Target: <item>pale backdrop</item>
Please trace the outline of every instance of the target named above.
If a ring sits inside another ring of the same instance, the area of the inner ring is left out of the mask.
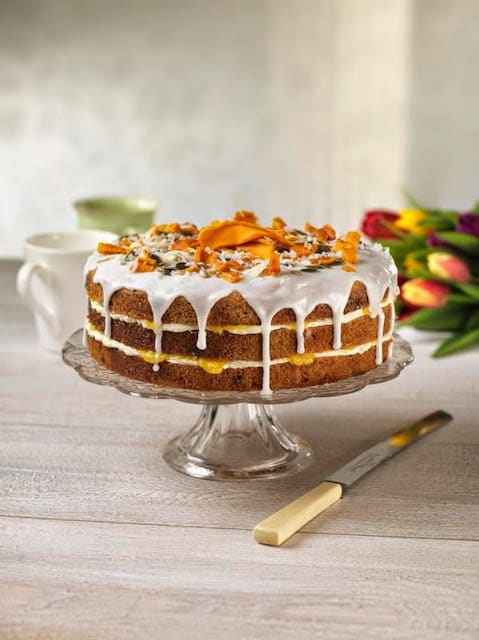
[[[20,255],[22,238],[34,232],[75,228],[75,219],[70,204],[77,197],[100,194],[142,194],[159,198],[161,220],[188,219],[201,223],[246,208],[258,211],[265,220],[277,214],[299,223],[305,219],[331,222],[342,229],[357,225],[362,209],[372,206],[399,206],[401,184],[431,203],[465,207],[479,195],[479,127],[477,113],[479,54],[479,3],[475,0],[185,0],[84,1],[60,0],[0,0],[0,255]]]

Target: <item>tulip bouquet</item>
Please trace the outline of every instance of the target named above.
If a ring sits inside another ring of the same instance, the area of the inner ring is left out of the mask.
[[[433,357],[441,357],[479,344],[479,202],[470,212],[462,213],[451,210],[427,209],[412,201],[414,207],[396,212],[388,210],[371,210],[366,212],[362,221],[362,230],[365,235],[389,248],[399,270],[400,295],[397,302],[399,319],[402,324],[425,330],[452,332],[433,353]]]

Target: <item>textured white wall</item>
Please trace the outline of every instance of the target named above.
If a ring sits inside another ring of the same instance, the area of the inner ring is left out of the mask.
[[[266,36],[267,73],[265,138],[262,158],[264,180],[260,187],[263,191],[266,214],[283,215],[298,222],[308,219],[317,221],[331,220],[331,184],[332,110],[333,106],[335,17],[334,0],[297,0],[293,3],[271,0],[268,6],[268,18]],[[342,220],[335,218],[341,225]]]
[[[22,0],[4,4],[0,25],[0,137],[0,218],[2,226],[0,254],[20,252],[21,237],[36,230],[71,228],[76,223],[69,203],[77,197],[96,194],[134,193],[158,196],[165,217],[205,221],[245,206],[262,209],[264,204],[259,151],[265,147],[265,89],[267,81],[264,35],[266,31],[264,5],[253,0],[224,2],[157,2],[153,0],[87,2]]]
[[[408,118],[408,154],[405,180],[420,200],[438,205],[467,208],[479,198],[479,2],[475,0],[417,0],[414,6],[410,100],[410,112]]]
[[[336,2],[335,73],[334,105],[332,111],[332,142],[331,203],[332,211],[339,212],[352,224],[358,220],[361,210],[368,207],[395,206],[401,203],[400,188],[404,175],[407,150],[407,122],[410,78],[409,65],[411,25],[410,26],[412,0],[348,0]]]
[[[22,237],[43,230],[75,228],[75,218],[70,203],[77,197],[102,194],[136,193],[159,198],[162,219],[191,219],[200,223],[245,208],[257,210],[265,219],[278,214],[298,222],[307,219],[332,222],[340,228],[356,226],[363,207],[401,204],[400,186],[404,184],[431,202],[464,206],[479,192],[478,177],[479,121],[477,115],[479,46],[475,26],[479,19],[477,0],[254,0],[101,0],[41,0],[17,0],[0,4],[0,255],[20,255]]]

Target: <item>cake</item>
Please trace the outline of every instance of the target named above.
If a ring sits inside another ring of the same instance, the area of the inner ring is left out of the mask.
[[[390,355],[394,320],[394,299],[397,287],[397,270],[388,252],[378,245],[363,245],[356,230],[339,237],[330,225],[316,227],[307,223],[302,230],[288,226],[281,218],[275,218],[270,226],[261,226],[253,213],[241,211],[230,220],[216,221],[200,229],[189,223],[155,224],[146,234],[123,236],[114,244],[101,243],[85,266],[85,283],[88,300],[88,314],[85,327],[85,343],[92,357],[102,366],[124,376],[157,385],[197,390],[260,391],[267,394],[274,390],[324,384],[358,375],[379,366]]]

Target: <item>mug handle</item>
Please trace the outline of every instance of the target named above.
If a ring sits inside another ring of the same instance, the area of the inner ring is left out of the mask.
[[[38,275],[48,287],[53,285],[53,274],[48,268],[39,264],[29,263],[24,263],[18,272],[17,277],[17,290],[19,294],[32,311],[36,312],[43,318],[55,337],[59,337],[61,330],[61,326],[58,318],[53,308],[46,305],[35,297],[32,290],[32,280],[34,275]]]

